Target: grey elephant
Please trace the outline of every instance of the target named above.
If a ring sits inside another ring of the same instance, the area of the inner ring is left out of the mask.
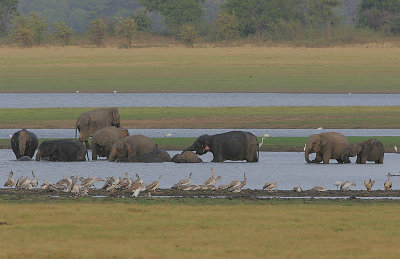
[[[108,160],[111,161],[125,159],[132,156],[137,157],[149,152],[157,149],[157,146],[154,141],[147,137],[142,135],[132,135],[119,140],[112,145],[111,151]]]
[[[356,163],[360,164],[364,164],[368,161],[374,162],[378,164],[382,164],[384,159],[384,145],[379,140],[375,139],[369,139],[362,142],[350,144],[347,149],[343,152],[342,157],[344,159],[351,157],[357,156]]]
[[[258,162],[259,144],[256,136],[250,132],[236,131],[226,132],[226,133],[211,135],[203,135],[197,138],[194,144],[184,150],[185,151],[196,151],[196,154],[202,155],[208,152],[213,153],[213,158],[212,162],[222,162],[226,160],[230,160],[234,161],[245,160],[248,162]]]
[[[97,157],[107,157],[108,159],[109,153],[110,155],[112,145],[119,140],[129,136],[129,133],[127,129],[119,128],[118,128],[114,126],[111,126],[100,129],[94,133],[92,140],[92,160],[97,160]]]
[[[118,128],[120,127],[120,116],[117,108],[101,108],[99,109],[91,110],[87,112],[82,113],[78,118],[76,122],[75,129],[75,139],[77,136],[77,131],[79,131],[79,141],[85,141],[87,149],[88,147],[88,139],[93,136],[96,131],[102,128],[109,126],[114,126]]]
[[[171,162],[180,163],[201,163],[202,161],[198,156],[198,155],[190,151],[185,151],[172,157]]]
[[[36,154],[36,161],[40,161],[41,159],[45,159],[49,161],[69,162],[76,161],[86,161],[87,150],[85,146],[80,141],[73,139],[60,139],[58,140],[51,140],[43,141],[40,145]]]
[[[11,147],[16,157],[16,159],[19,159],[24,156],[27,156],[31,158],[33,157],[38,146],[38,140],[36,135],[32,132],[26,130],[25,128],[14,133],[11,138]]]
[[[149,163],[153,163],[170,162],[171,160],[171,156],[165,151],[156,149],[146,153],[138,156],[132,155],[127,158],[122,158],[117,160],[120,162],[134,162]]]
[[[324,164],[328,164],[330,159],[336,159],[338,163],[349,163],[350,161],[349,159],[345,160],[342,159],[342,155],[345,150],[349,145],[348,141],[345,136],[339,133],[335,132],[325,132],[327,133],[314,134],[310,136],[306,144],[305,151],[305,160],[309,163],[318,163],[323,162]],[[311,161],[309,158],[309,154],[316,153],[315,159]]]

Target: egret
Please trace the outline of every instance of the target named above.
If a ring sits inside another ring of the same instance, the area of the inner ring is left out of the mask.
[[[323,127],[318,127],[317,130],[323,130]]]
[[[398,150],[397,146],[394,146],[395,153],[396,152],[398,152]]]
[[[259,145],[259,149],[263,144],[263,142],[265,138],[263,136],[262,141],[262,142],[257,145]]]
[[[341,183],[338,179],[338,181],[336,181],[333,185],[337,187],[337,190],[339,190],[339,185],[340,187]]]
[[[265,138],[269,138],[271,136],[268,134],[264,134],[263,137]]]
[[[74,92],[79,93],[78,89],[77,91]]]
[[[173,135],[170,133],[168,133],[164,136],[167,137],[171,137]]]
[[[113,93],[117,93],[116,89],[115,91],[114,89]]]

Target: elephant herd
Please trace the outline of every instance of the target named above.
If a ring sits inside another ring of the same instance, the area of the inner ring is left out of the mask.
[[[89,160],[88,152],[89,144],[88,140],[92,136],[92,160],[97,160],[98,157],[106,157],[109,161],[126,162],[164,162],[187,163],[198,163],[203,161],[197,156],[210,152],[214,155],[212,162],[222,162],[226,160],[238,161],[243,160],[250,162],[258,162],[260,145],[255,135],[249,132],[235,131],[212,135],[203,135],[197,138],[195,142],[181,153],[172,157],[165,151],[158,149],[158,145],[150,138],[142,135],[130,135],[127,129],[121,128],[119,112],[117,108],[100,108],[83,113],[78,117],[75,127],[75,139],[65,139],[43,141],[38,148],[38,139],[34,133],[23,129],[13,134],[11,138],[11,146],[17,160],[29,160],[33,157],[36,150],[36,161],[44,160],[53,161],[84,161]],[[342,134],[334,132],[310,135],[304,149],[306,163],[329,163],[329,159],[336,159],[338,163],[351,163],[349,157],[357,156],[356,163],[365,163],[369,161],[377,163],[383,163],[384,155],[384,147],[382,143],[374,138],[358,143],[349,144],[348,140]],[[315,153],[315,159],[310,161],[309,154]],[[76,139],[78,130],[80,140]]]
[[[165,151],[158,149],[158,145],[150,138],[142,135],[134,135],[130,136],[128,130],[120,127],[120,116],[117,108],[102,108],[93,110],[83,113],[79,116],[75,125],[75,139],[70,139],[48,140],[44,141],[38,146],[38,139],[34,133],[23,129],[13,134],[11,138],[11,146],[15,155],[18,160],[29,160],[33,157],[36,150],[36,161],[44,160],[53,161],[84,161],[89,160],[88,152],[89,144],[88,140],[92,136],[92,160],[97,160],[98,157],[106,157],[109,161],[126,162],[164,162],[187,163],[198,163],[203,161],[197,156],[210,152],[214,154],[213,162],[221,162],[225,160],[245,160],[249,162],[258,162],[259,144],[256,136],[249,132],[235,131],[212,135],[202,135],[190,147],[186,148],[183,152],[172,157]],[[76,138],[79,130],[79,140]],[[196,150],[196,154],[192,152]]]
[[[362,142],[349,144],[348,140],[342,134],[334,132],[325,132],[327,133],[314,134],[309,137],[304,150],[305,154],[305,160],[309,163],[318,163],[323,162],[324,164],[328,164],[330,159],[336,159],[338,163],[351,163],[349,157],[357,157],[356,163],[360,164],[364,164],[368,161],[374,162],[378,164],[382,164],[384,159],[384,145],[379,140],[373,139],[369,139]],[[312,153],[316,153],[315,160],[310,160],[308,156]]]

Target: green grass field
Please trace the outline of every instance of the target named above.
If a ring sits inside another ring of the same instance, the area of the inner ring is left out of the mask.
[[[145,108],[141,107],[135,108],[119,108],[121,119],[121,125],[126,128],[266,128],[316,128],[320,127],[333,129],[342,128],[363,128],[367,129],[394,128],[400,128],[400,106],[376,107],[362,107],[352,106],[350,107],[229,107],[207,108],[192,108],[188,107],[176,108],[167,107],[163,108]],[[0,109],[0,128],[74,128],[76,120],[80,114],[94,108],[56,108],[22,109],[15,108],[9,109]]]
[[[85,258],[180,257],[283,258],[321,258],[359,258],[396,257],[400,252],[398,242],[400,234],[400,224],[398,218],[400,211],[399,203],[394,202],[352,201],[287,201],[281,200],[255,201],[205,199],[159,199],[153,200],[137,199],[99,199],[81,198],[68,200],[45,198],[39,200],[24,198],[20,201],[0,201],[0,222],[8,223],[0,226],[0,240],[1,258],[19,258],[23,257],[38,258]]]
[[[111,92],[115,90],[122,92],[250,92],[343,93],[400,93],[399,83],[400,79],[400,48],[366,47],[322,48],[239,47],[225,48],[192,48],[173,47],[120,49],[114,48],[47,47],[26,49],[3,47],[0,51],[0,92],[74,92],[78,90],[82,92]]]

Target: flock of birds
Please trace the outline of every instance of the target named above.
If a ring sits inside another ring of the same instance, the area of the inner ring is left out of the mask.
[[[88,190],[93,187],[95,182],[105,182],[101,189],[109,192],[113,192],[117,190],[123,190],[131,192],[132,196],[136,197],[142,192],[148,191],[148,195],[151,196],[150,192],[155,192],[159,188],[162,175],[150,184],[146,185],[142,179],[136,173],[136,181],[129,177],[127,172],[124,178],[112,176],[113,177],[106,177],[106,180],[89,175],[88,178],[73,176],[67,177],[67,174],[55,184],[46,180],[39,188],[50,191],[60,191],[82,196],[88,195]],[[241,192],[242,188],[246,185],[247,181],[246,173],[244,173],[242,181],[234,180],[227,184],[216,185],[217,181],[222,179],[222,176],[215,177],[215,169],[211,167],[211,175],[203,184],[197,185],[192,184],[192,172],[187,179],[182,179],[171,188],[174,189],[187,191],[194,190],[226,190],[230,192],[237,193]],[[31,189],[38,186],[38,180],[32,170],[32,178],[20,176],[16,182],[13,178],[13,172],[11,171],[4,186],[10,188],[14,187],[20,189]],[[349,190],[351,186],[356,186],[355,182],[344,181],[342,184],[339,180],[332,184],[342,191]],[[278,191],[278,186],[277,182],[268,182],[263,186],[263,190],[274,191]],[[393,189],[390,177],[395,175],[388,173],[388,179],[384,184],[385,191]],[[365,188],[370,191],[376,181],[371,179],[364,181]],[[327,188],[320,186],[315,186],[310,190],[324,192]],[[302,188],[299,186],[292,188],[296,192],[303,192]]]

